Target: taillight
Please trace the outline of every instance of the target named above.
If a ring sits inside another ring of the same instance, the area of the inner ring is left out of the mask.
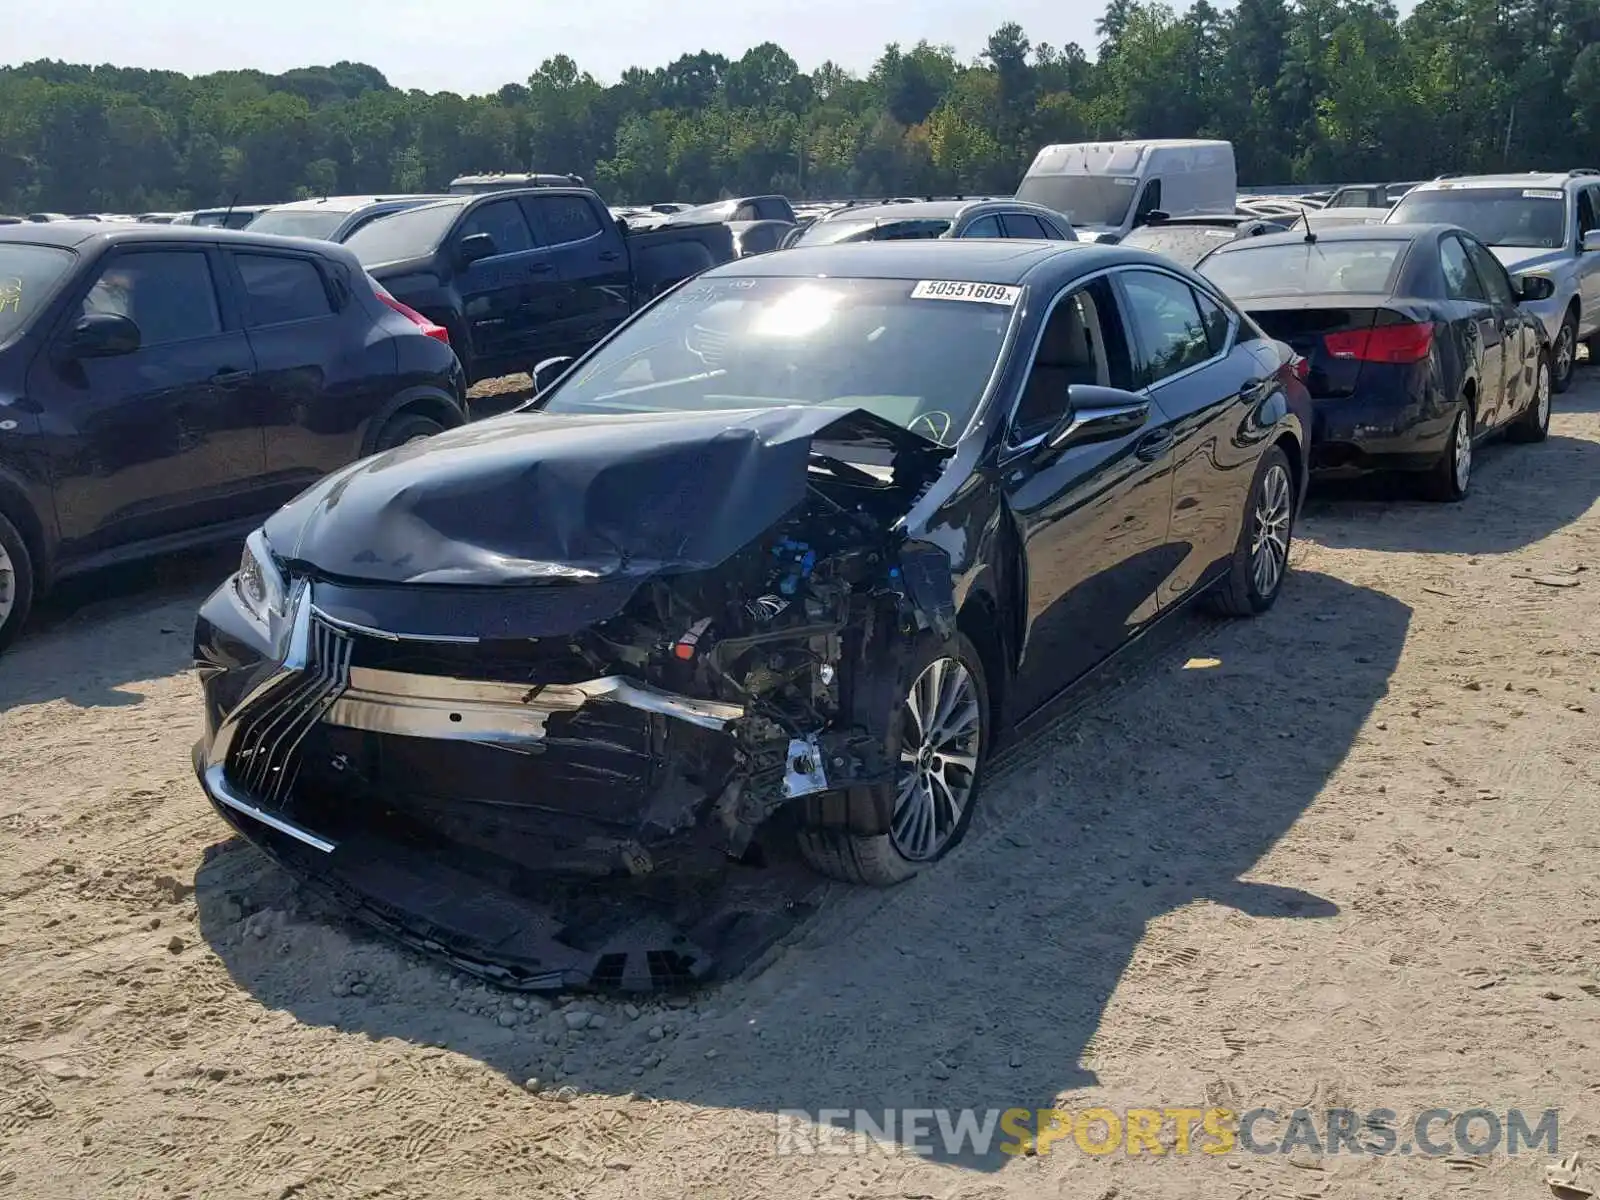
[[[1416,363],[1428,357],[1433,343],[1434,327],[1432,323],[1424,322],[1374,327],[1369,329],[1324,334],[1324,344],[1331,357],[1368,362],[1399,364]]]
[[[1293,376],[1304,383],[1309,377],[1310,369],[1308,359],[1301,355],[1294,354],[1289,364],[1289,368]]]
[[[447,330],[398,300],[374,280],[373,285],[374,293],[381,302],[416,325],[424,335],[448,345],[451,341]]]

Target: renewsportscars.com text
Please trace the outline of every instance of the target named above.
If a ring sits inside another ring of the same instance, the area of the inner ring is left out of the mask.
[[[1559,1110],[1427,1109],[1408,1117],[1383,1107],[1364,1111],[1342,1108],[1277,1110],[1180,1107],[1114,1109],[1094,1107],[1075,1112],[1064,1109],[999,1109],[779,1110],[776,1152],[781,1155],[853,1154],[891,1145],[925,1155],[966,1156],[1045,1154],[1062,1149],[1093,1155],[1172,1155],[1281,1154],[1403,1156],[1512,1156],[1532,1149],[1554,1156],[1559,1150]]]

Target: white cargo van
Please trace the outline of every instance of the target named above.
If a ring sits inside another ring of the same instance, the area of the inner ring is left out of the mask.
[[[1038,153],[1017,191],[1017,198],[1046,206],[1065,215],[1082,240],[1115,241],[1159,212],[1173,217],[1201,213],[1233,213],[1237,202],[1237,180],[1233,147],[1228,141],[1174,139],[1048,145]]]

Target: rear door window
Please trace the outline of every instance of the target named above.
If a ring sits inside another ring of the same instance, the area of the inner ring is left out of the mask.
[[[974,220],[960,236],[967,238],[1000,238],[1004,236],[999,218],[994,215],[985,215]]]
[[[140,328],[140,346],[146,348],[200,339],[222,333],[222,320],[208,256],[201,249],[122,253],[105,263],[81,305],[81,315],[108,313],[129,317]]]
[[[1213,356],[1210,335],[1193,289],[1175,277],[1149,270],[1126,270],[1119,275],[1128,300],[1140,367],[1140,383],[1147,386],[1207,361]]]
[[[1047,235],[1041,222],[1031,214],[1023,213],[1005,213],[1003,219],[1006,235],[1011,238],[1045,239]]]
[[[524,198],[536,227],[541,230],[545,244],[560,245],[584,240],[601,232],[601,225],[590,204],[580,197],[559,195]]]
[[[250,324],[257,327],[315,319],[332,315],[334,311],[324,279],[316,264],[306,259],[286,256],[241,253],[233,255],[244,288]]]

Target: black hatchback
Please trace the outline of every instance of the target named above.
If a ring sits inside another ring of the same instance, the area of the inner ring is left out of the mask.
[[[352,254],[336,245],[192,227],[59,222],[0,228],[0,649],[16,636],[34,599],[56,579],[114,562],[236,536],[329,471],[370,453],[465,422],[465,380],[443,330],[396,302],[372,281]]]

